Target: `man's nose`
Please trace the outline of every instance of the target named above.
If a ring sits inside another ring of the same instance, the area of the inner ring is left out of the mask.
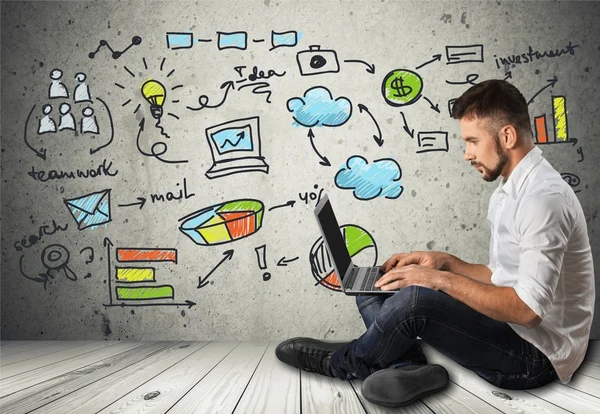
[[[469,161],[473,159],[473,157],[466,149],[464,155],[464,160],[467,161]]]

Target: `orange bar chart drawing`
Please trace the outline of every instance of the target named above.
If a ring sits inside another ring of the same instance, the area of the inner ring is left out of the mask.
[[[540,116],[535,117],[536,142],[539,144],[546,143],[548,142],[547,127],[546,120],[546,116],[545,114]]]
[[[177,249],[159,249],[137,248],[117,248],[117,261],[122,262],[170,262],[177,263]]]

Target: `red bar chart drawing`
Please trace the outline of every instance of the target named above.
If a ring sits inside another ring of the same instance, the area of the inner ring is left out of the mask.
[[[118,306],[122,307],[139,306],[186,306],[190,308],[196,304],[189,300],[179,303],[174,301],[175,295],[175,290],[173,286],[168,284],[157,285],[157,268],[150,266],[136,265],[141,262],[148,263],[160,263],[168,262],[177,264],[177,250],[166,248],[134,248],[130,247],[116,248],[116,256],[117,262],[132,265],[111,267],[111,249],[113,245],[109,238],[105,238],[104,245],[107,249],[109,303],[104,305],[105,307]],[[111,289],[114,281],[114,291]]]

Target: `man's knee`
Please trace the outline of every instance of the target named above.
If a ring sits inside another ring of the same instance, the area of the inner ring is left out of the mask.
[[[447,295],[442,292],[437,291],[424,287],[411,285],[401,289],[392,296],[386,300],[382,307],[378,321],[379,326],[391,322],[396,325],[405,320],[416,317],[426,316],[439,307],[440,301],[443,301]]]

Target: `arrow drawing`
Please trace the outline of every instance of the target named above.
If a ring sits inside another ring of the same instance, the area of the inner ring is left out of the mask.
[[[541,93],[546,89],[550,87],[554,87],[558,80],[558,79],[555,74],[555,76],[552,79],[548,79],[547,82],[549,82],[548,85],[547,85],[542,88],[535,94],[533,96],[527,103],[527,105],[531,104],[537,96]]]
[[[314,144],[313,139],[315,136],[312,130],[312,128],[309,128],[308,136],[310,139],[311,145],[314,151],[319,157],[322,161],[319,162],[320,165],[327,166],[331,166],[331,165],[328,159],[320,154]]]
[[[414,139],[414,129],[410,129],[407,123],[405,116],[403,112],[399,112],[402,116],[404,124],[403,129],[408,133],[410,137]]]
[[[434,105],[427,97],[423,96],[423,98],[429,102],[432,109],[438,113],[440,113],[439,106],[439,104]]]
[[[378,135],[373,135],[373,137],[375,141],[378,145],[380,148],[383,144],[383,142],[381,130],[377,122],[366,106],[362,104],[359,104],[358,106],[361,113],[364,111],[367,112],[377,127]]]
[[[26,146],[36,153],[36,155],[44,160],[46,160],[46,149],[42,148],[39,150],[36,149],[29,144],[27,137],[28,124],[31,116],[36,106],[34,104],[30,112],[27,117],[25,125],[24,138],[24,139]]]
[[[419,69],[435,61],[440,61],[442,55],[440,54],[436,54],[432,56],[434,58],[416,67],[416,69]]]
[[[284,204],[280,205],[279,205],[269,208],[268,212],[278,208],[285,207],[290,206],[288,207],[293,207],[296,202],[295,200],[291,200]]]
[[[221,85],[221,89],[225,88],[225,92],[223,98],[219,104],[213,105],[208,105],[209,99],[207,95],[202,95],[198,98],[198,102],[200,106],[198,108],[194,108],[186,105],[186,108],[193,111],[197,111],[201,110],[205,108],[217,108],[224,104],[227,98],[230,89],[235,89],[234,81],[227,81]]]
[[[287,261],[284,255],[277,263],[277,266],[287,266],[287,264],[292,262],[298,259],[300,258],[298,257],[296,257],[292,259],[287,259]]]
[[[224,256],[221,260],[204,278],[200,277],[199,278],[199,283],[197,287],[198,289],[203,287],[209,284],[207,280],[212,274],[225,260],[229,260],[233,257],[234,251],[233,249],[229,250],[228,250],[223,253]]]
[[[147,199],[143,197],[139,197],[136,199],[140,201],[132,203],[126,204],[118,204],[119,207],[126,207],[130,206],[139,205],[139,209],[142,209],[145,204],[146,200]]]
[[[368,64],[368,63],[361,60],[344,60],[344,62],[349,63],[361,63],[367,66],[367,68],[366,70],[368,73],[375,74],[375,64]]]

